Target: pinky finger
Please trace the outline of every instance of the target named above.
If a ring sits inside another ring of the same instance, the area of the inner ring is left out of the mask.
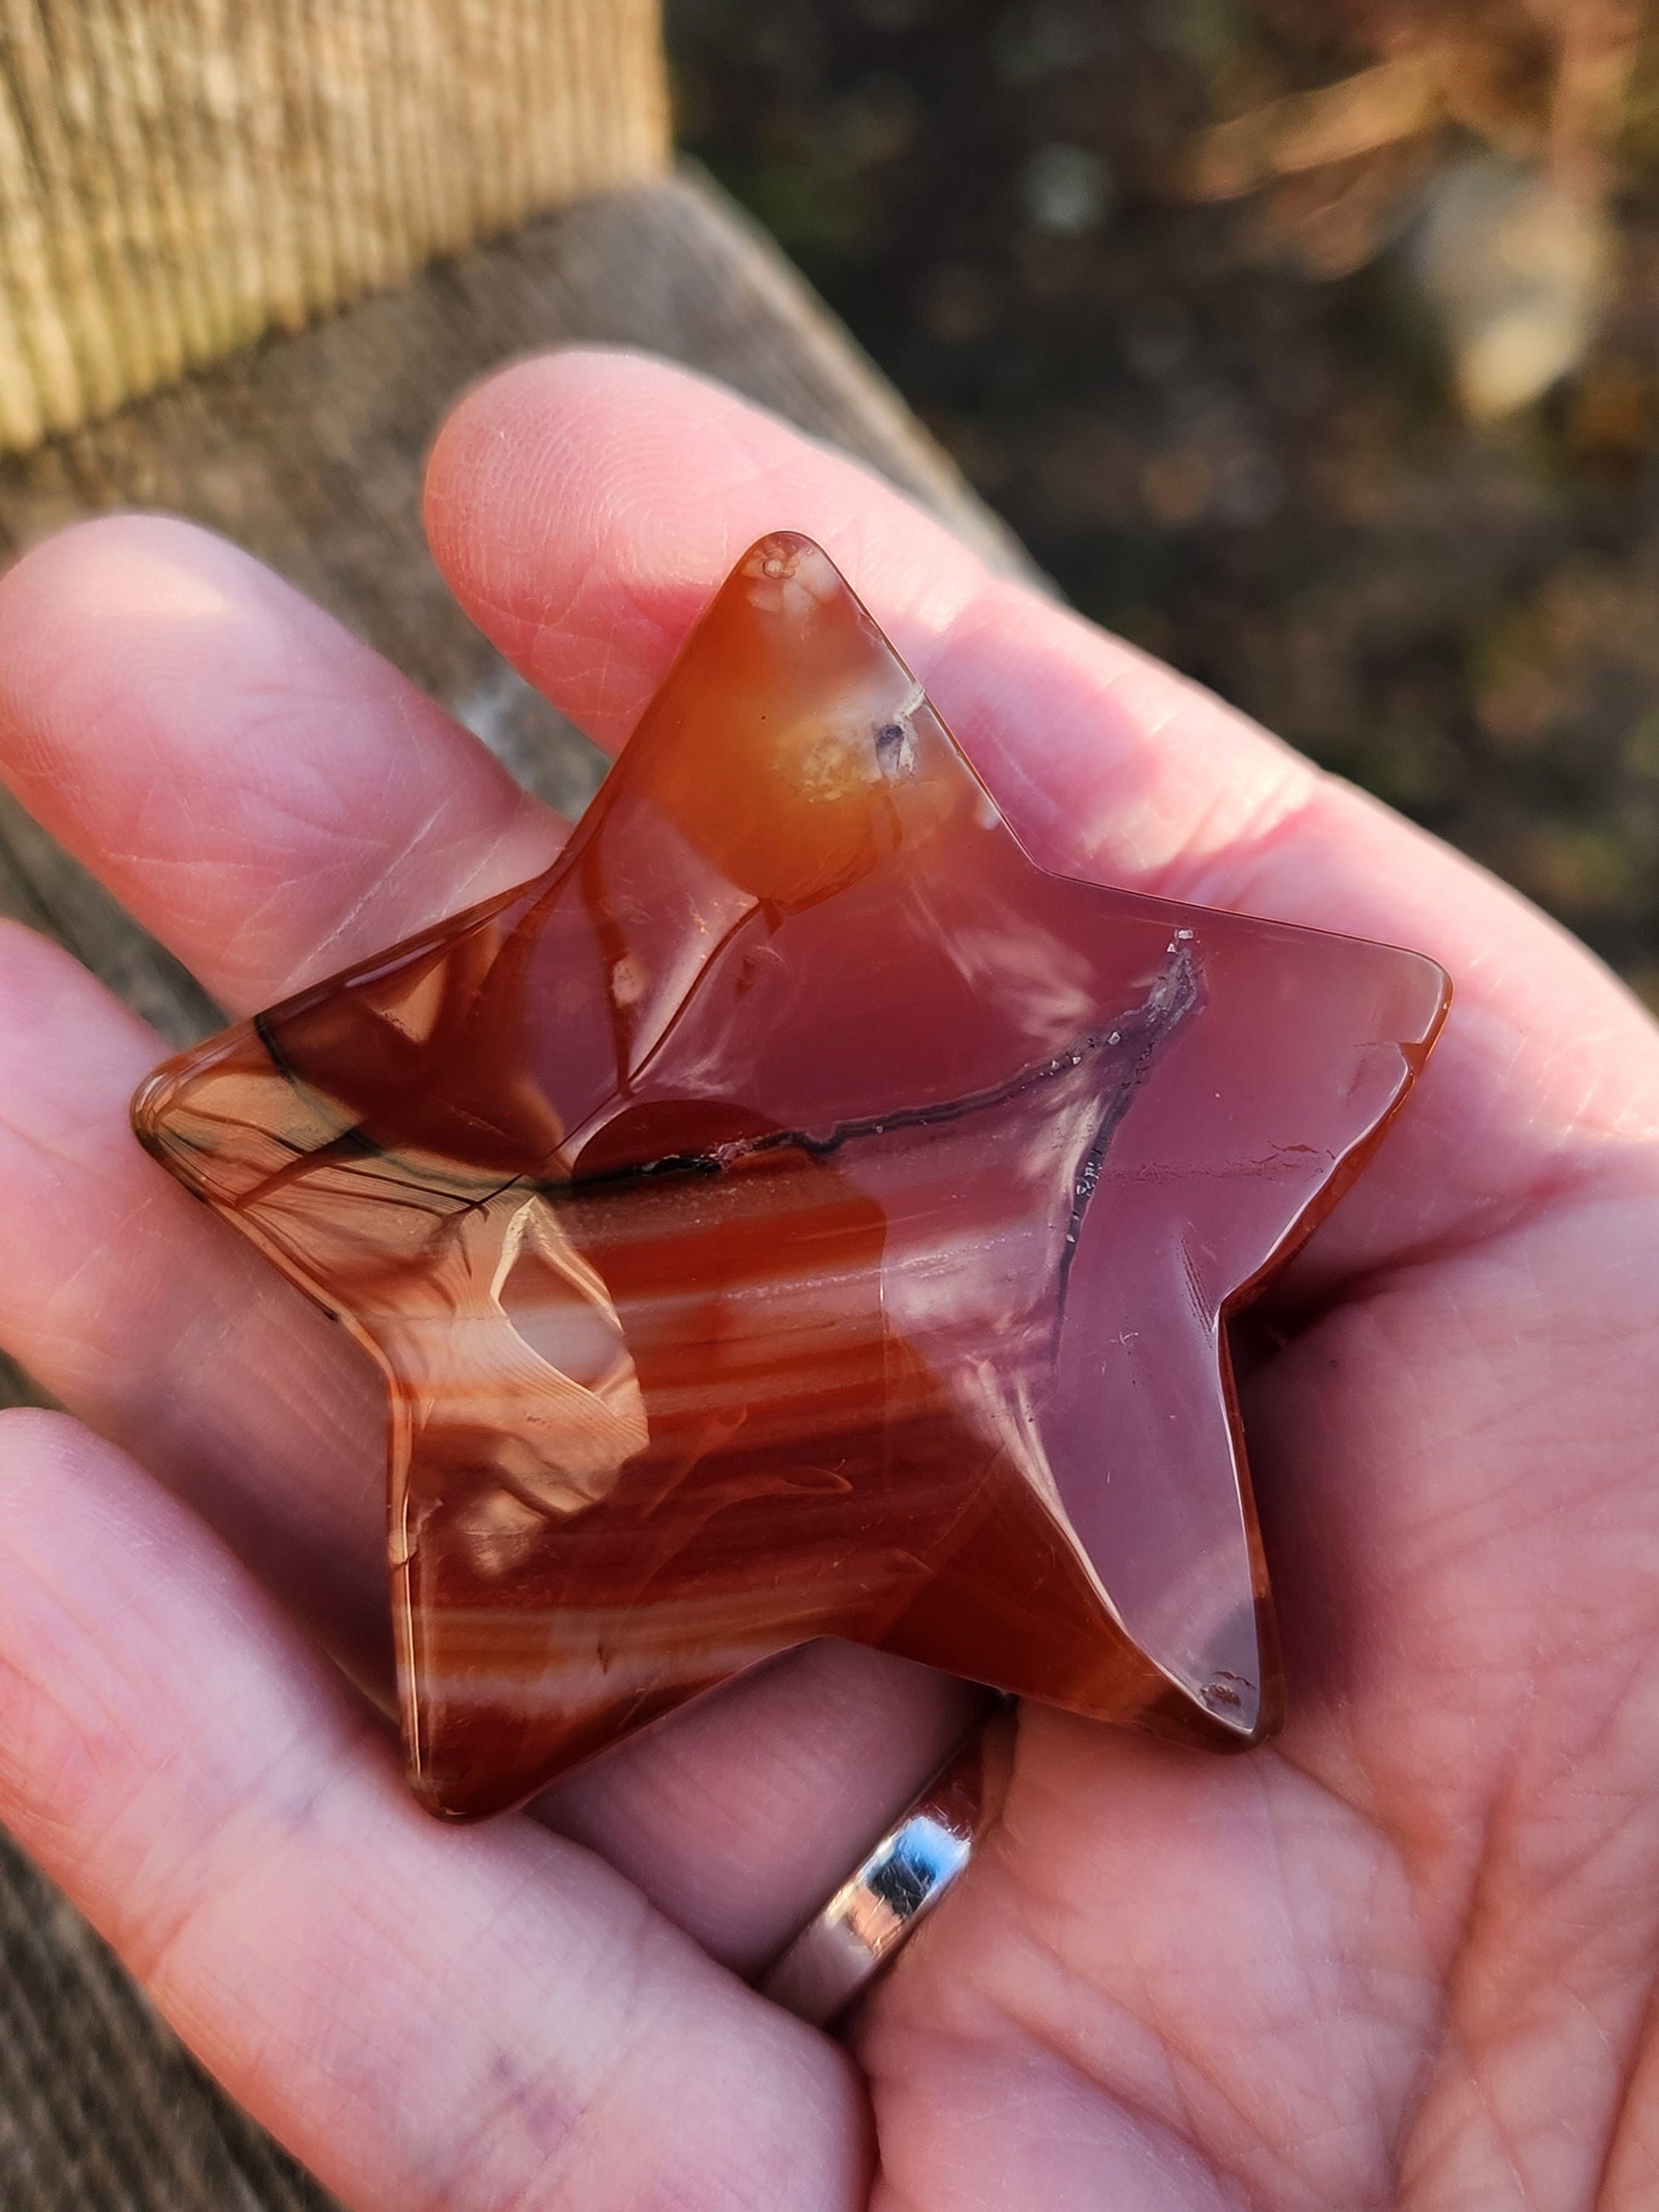
[[[524,2205],[614,2212],[650,2203],[709,2203],[786,2212],[840,2212],[865,2200],[864,2124],[860,2094],[840,2051],[757,1999],[653,1912],[619,1875],[522,1818],[474,1832],[441,1829],[408,1800],[380,1731],[208,1530],[122,1454],[60,1415],[21,1410],[0,1415],[0,1817],[112,1941],[183,2036],[225,2085],[358,2212],[499,2212]]]

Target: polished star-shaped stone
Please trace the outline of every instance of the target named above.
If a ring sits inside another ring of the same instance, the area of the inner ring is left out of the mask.
[[[1249,1742],[1275,1725],[1280,1698],[1272,1621],[1227,1358],[1224,1322],[1333,1201],[1402,1099],[1444,1012],[1442,971],[1411,952],[1106,890],[1035,866],[909,673],[821,550],[781,534],[752,548],[714,600],[563,854],[550,872],[228,1031],[157,1072],[134,1108],[143,1141],[370,1348],[392,1392],[390,1557],[407,1747],[415,1787],[446,1814],[501,1809],[738,1669],[819,1635],[851,1638],[1082,1713],[1217,1744]]]

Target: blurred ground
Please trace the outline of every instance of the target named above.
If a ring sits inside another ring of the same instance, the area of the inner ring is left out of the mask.
[[[1459,210],[1532,175],[1530,141],[1480,118],[1340,157],[1272,195],[1199,205],[1182,195],[1196,135],[1218,117],[1255,113],[1405,51],[1382,88],[1395,102],[1407,47],[1366,43],[1340,5],[1300,15],[1290,0],[669,0],[683,139],[773,231],[1078,606],[1190,672],[1306,750],[1454,840],[1559,915],[1659,1006],[1659,105],[1646,64],[1621,82],[1616,136],[1597,190],[1610,247],[1556,238],[1555,325],[1591,300],[1589,335],[1568,329],[1569,373],[1538,401],[1477,427],[1453,398],[1456,311],[1505,252],[1442,266],[1439,318],[1421,272]],[[1504,0],[1482,0],[1485,36],[1504,38]],[[1634,0],[1552,0],[1567,12]]]

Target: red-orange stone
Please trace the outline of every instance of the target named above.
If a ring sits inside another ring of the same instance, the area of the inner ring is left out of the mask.
[[[1276,1725],[1281,1697],[1265,1578],[1227,1360],[1224,1323],[1338,1196],[1398,1107],[1444,1014],[1445,977],[1413,952],[1108,890],[1034,866],[908,672],[821,550],[782,533],[754,547],[716,596],[558,863],[539,879],[459,916],[168,1063],[138,1095],[135,1125],[155,1154],[354,1331],[383,1365],[392,1393],[390,1557],[408,1754],[414,1785],[435,1811],[469,1817],[504,1808],[739,1668],[816,1636],[843,1635],[1088,1715],[1218,1745],[1249,1743]]]

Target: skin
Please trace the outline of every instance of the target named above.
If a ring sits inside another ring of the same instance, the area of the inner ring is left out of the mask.
[[[379,1383],[348,1344],[137,1151],[125,1106],[161,1045],[64,953],[15,926],[0,932],[0,1337],[70,1408],[0,1414],[0,1817],[105,1932],[212,2070],[359,2212],[1005,2212],[1639,2208],[1658,2193],[1659,1491],[1650,1468],[1659,1413],[1659,1036],[1591,957],[1508,890],[1162,668],[1006,580],[871,478],[720,392],[645,361],[579,354],[514,367],[465,399],[436,443],[427,494],[432,549],[466,611],[566,714],[616,747],[731,559],[775,526],[817,537],[866,598],[1040,856],[1133,887],[1411,944],[1445,963],[1460,995],[1429,1072],[1373,1166],[1278,1288],[1245,1409],[1286,1648],[1292,1718],[1277,1746],[1228,1761],[1027,1710],[1004,1811],[961,1887],[836,2043],[780,2014],[744,1985],[965,1724],[970,1693],[920,1672],[833,1645],[796,1654],[630,1747],[529,1813],[471,1832],[437,1826],[409,1802],[385,1721]],[[0,775],[234,1012],[265,1002],[544,866],[562,834],[434,703],[240,552],[175,521],[98,520],[37,547],[0,584]]]

